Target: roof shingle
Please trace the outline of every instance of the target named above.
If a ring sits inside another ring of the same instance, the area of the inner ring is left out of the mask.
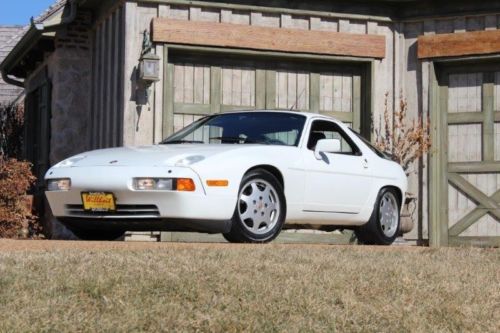
[[[17,43],[20,39],[25,31],[25,27],[21,26],[0,26],[0,62],[2,61]],[[0,104],[7,103],[16,98],[22,93],[23,89],[19,87],[6,84],[0,77]]]

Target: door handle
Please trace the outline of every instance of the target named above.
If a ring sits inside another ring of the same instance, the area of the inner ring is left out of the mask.
[[[362,164],[365,169],[369,168],[368,167],[368,162],[366,158],[364,160],[363,158]]]

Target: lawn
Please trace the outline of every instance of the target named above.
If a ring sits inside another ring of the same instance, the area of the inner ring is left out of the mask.
[[[449,331],[500,332],[500,250],[476,249],[419,249],[402,247],[380,248],[356,246],[244,245],[228,245],[178,244],[144,249],[76,249],[0,252],[0,331],[75,331],[98,332],[167,331],[217,331],[297,332],[312,331],[401,332],[405,331],[426,332]]]

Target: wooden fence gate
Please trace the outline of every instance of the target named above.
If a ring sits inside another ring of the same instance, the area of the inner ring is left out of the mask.
[[[437,75],[433,81],[431,108],[431,120],[433,128],[433,152],[431,158],[430,193],[430,234],[431,246],[467,244],[485,246],[499,246],[500,240],[500,65],[485,64],[481,65],[462,64],[461,66],[438,66]]]

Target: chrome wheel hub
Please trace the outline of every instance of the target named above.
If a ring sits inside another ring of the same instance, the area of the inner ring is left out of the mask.
[[[265,180],[259,179],[253,179],[244,185],[239,195],[238,206],[238,210],[239,216],[245,228],[255,234],[263,234],[273,229],[278,221],[280,213],[280,201],[277,192],[273,186]]]
[[[381,229],[383,233],[386,237],[393,237],[396,232],[398,227],[399,221],[398,207],[397,200],[393,194],[387,191],[383,196],[380,201],[379,208],[379,222]]]

